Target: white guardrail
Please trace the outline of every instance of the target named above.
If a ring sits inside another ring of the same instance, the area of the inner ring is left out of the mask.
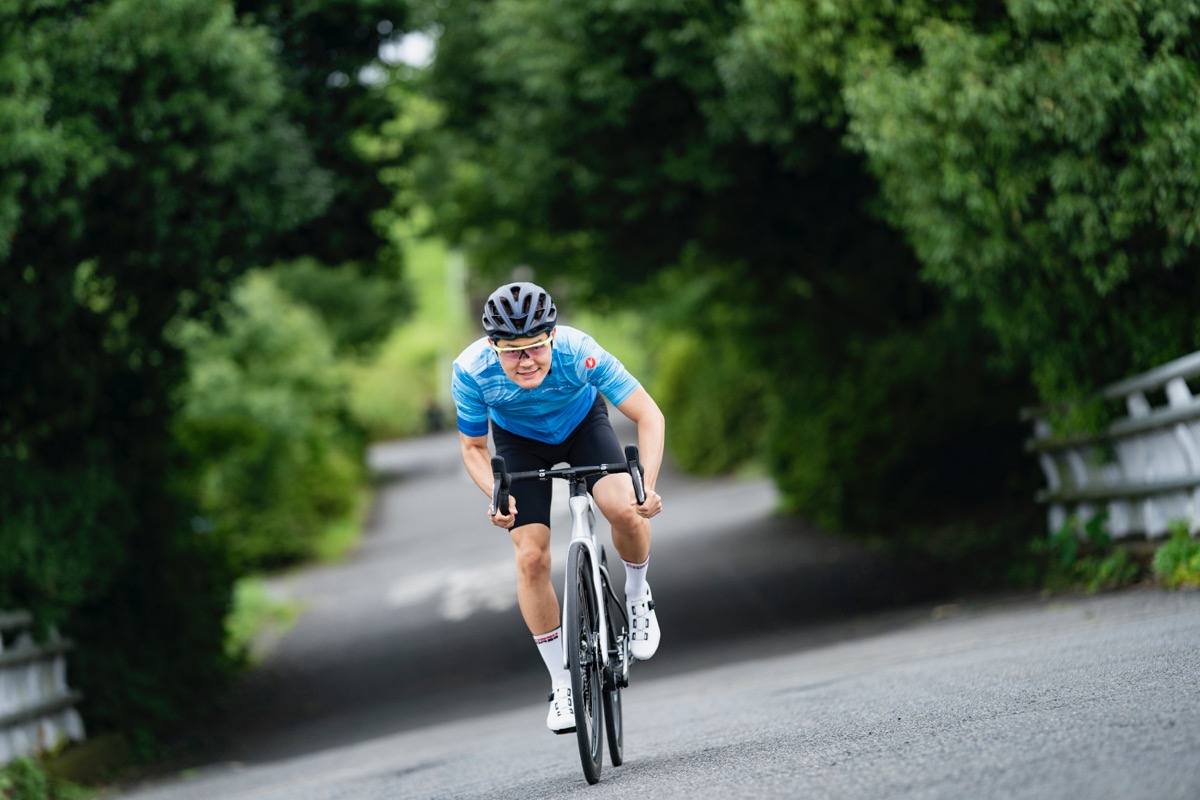
[[[1104,399],[1123,402],[1127,414],[1096,435],[1054,436],[1043,410],[1026,411],[1023,416],[1033,421],[1035,433],[1026,449],[1037,454],[1048,487],[1037,495],[1039,501],[1047,503],[1049,531],[1057,532],[1073,514],[1083,523],[1106,510],[1106,530],[1115,539],[1143,536],[1150,540],[1165,536],[1172,521],[1185,520],[1193,536],[1200,530],[1200,397],[1194,396],[1187,380],[1200,375],[1200,351],[1102,389]]]
[[[68,741],[79,742],[85,738],[83,722],[74,707],[82,698],[81,694],[68,688],[66,678],[66,654],[73,645],[53,633],[48,642],[36,643],[29,630],[33,617],[26,611],[0,612],[0,767],[19,757],[51,751]]]

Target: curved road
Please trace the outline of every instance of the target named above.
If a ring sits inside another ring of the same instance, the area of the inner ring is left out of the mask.
[[[605,767],[599,786],[585,785],[572,736],[554,737],[544,729],[546,676],[514,604],[511,544],[485,521],[486,501],[460,467],[455,434],[377,447],[371,457],[382,478],[363,546],[344,564],[305,570],[275,581],[275,592],[304,602],[307,613],[235,695],[207,753],[193,769],[124,789],[118,796],[147,800],[395,798],[690,797],[1199,798],[1200,595],[1147,591],[1047,602],[1028,597],[969,608],[946,604],[935,580],[774,514],[775,494],[764,480],[689,480],[667,470],[658,486],[668,509],[657,520],[650,574],[665,638],[656,659],[636,666],[626,698],[626,765]],[[558,529],[554,549],[565,550],[567,530]]]

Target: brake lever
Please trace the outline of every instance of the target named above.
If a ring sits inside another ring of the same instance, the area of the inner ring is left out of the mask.
[[[511,484],[511,475],[507,473],[504,459],[500,456],[493,456],[491,462],[494,478],[492,497],[492,506],[495,513],[503,516],[509,514],[509,491]]]
[[[644,483],[644,473],[640,462],[639,451],[637,445],[632,444],[625,446],[625,452],[629,474],[630,474],[633,484],[635,495],[638,505],[644,505],[646,498]]]

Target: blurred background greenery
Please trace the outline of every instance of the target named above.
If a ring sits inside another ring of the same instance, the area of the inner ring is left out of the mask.
[[[1045,533],[1032,497],[1039,480],[1017,411],[1025,404],[1063,404],[1063,425],[1097,424],[1076,401],[1098,386],[1200,347],[1198,232],[1200,224],[1200,8],[1158,0],[836,3],[795,0],[461,0],[409,4],[371,0],[0,0],[0,329],[4,389],[0,428],[0,608],[26,607],[79,642],[75,668],[92,729],[125,731],[146,756],[210,707],[250,656],[247,613],[287,620],[295,610],[270,609],[256,580],[263,572],[345,553],[354,543],[369,492],[362,455],[370,442],[452,428],[448,363],[477,334],[477,308],[499,281],[529,276],[552,289],[566,322],[588,330],[641,377],[667,412],[670,456],[684,469],[710,474],[763,469],[778,483],[785,508],[834,531],[941,564],[971,588],[1031,580],[1028,544]]]

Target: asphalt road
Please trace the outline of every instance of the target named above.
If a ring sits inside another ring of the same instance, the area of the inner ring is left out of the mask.
[[[659,485],[666,511],[657,521],[650,574],[665,638],[656,659],[636,666],[626,698],[626,764],[606,767],[598,786],[585,785],[572,737],[554,737],[544,729],[546,676],[514,604],[510,544],[485,521],[486,500],[460,470],[454,436],[437,436],[376,450],[373,463],[386,474],[362,548],[344,564],[296,573],[276,581],[275,591],[306,603],[306,615],[240,687],[208,752],[192,769],[123,789],[118,796],[148,800],[396,798],[675,797],[984,798],[1200,798],[1200,595],[1146,591],[1050,601],[1022,598],[967,606],[947,604],[935,580],[774,514],[775,494],[763,480],[691,481],[668,471]],[[565,550],[567,530],[556,530],[555,550]]]

